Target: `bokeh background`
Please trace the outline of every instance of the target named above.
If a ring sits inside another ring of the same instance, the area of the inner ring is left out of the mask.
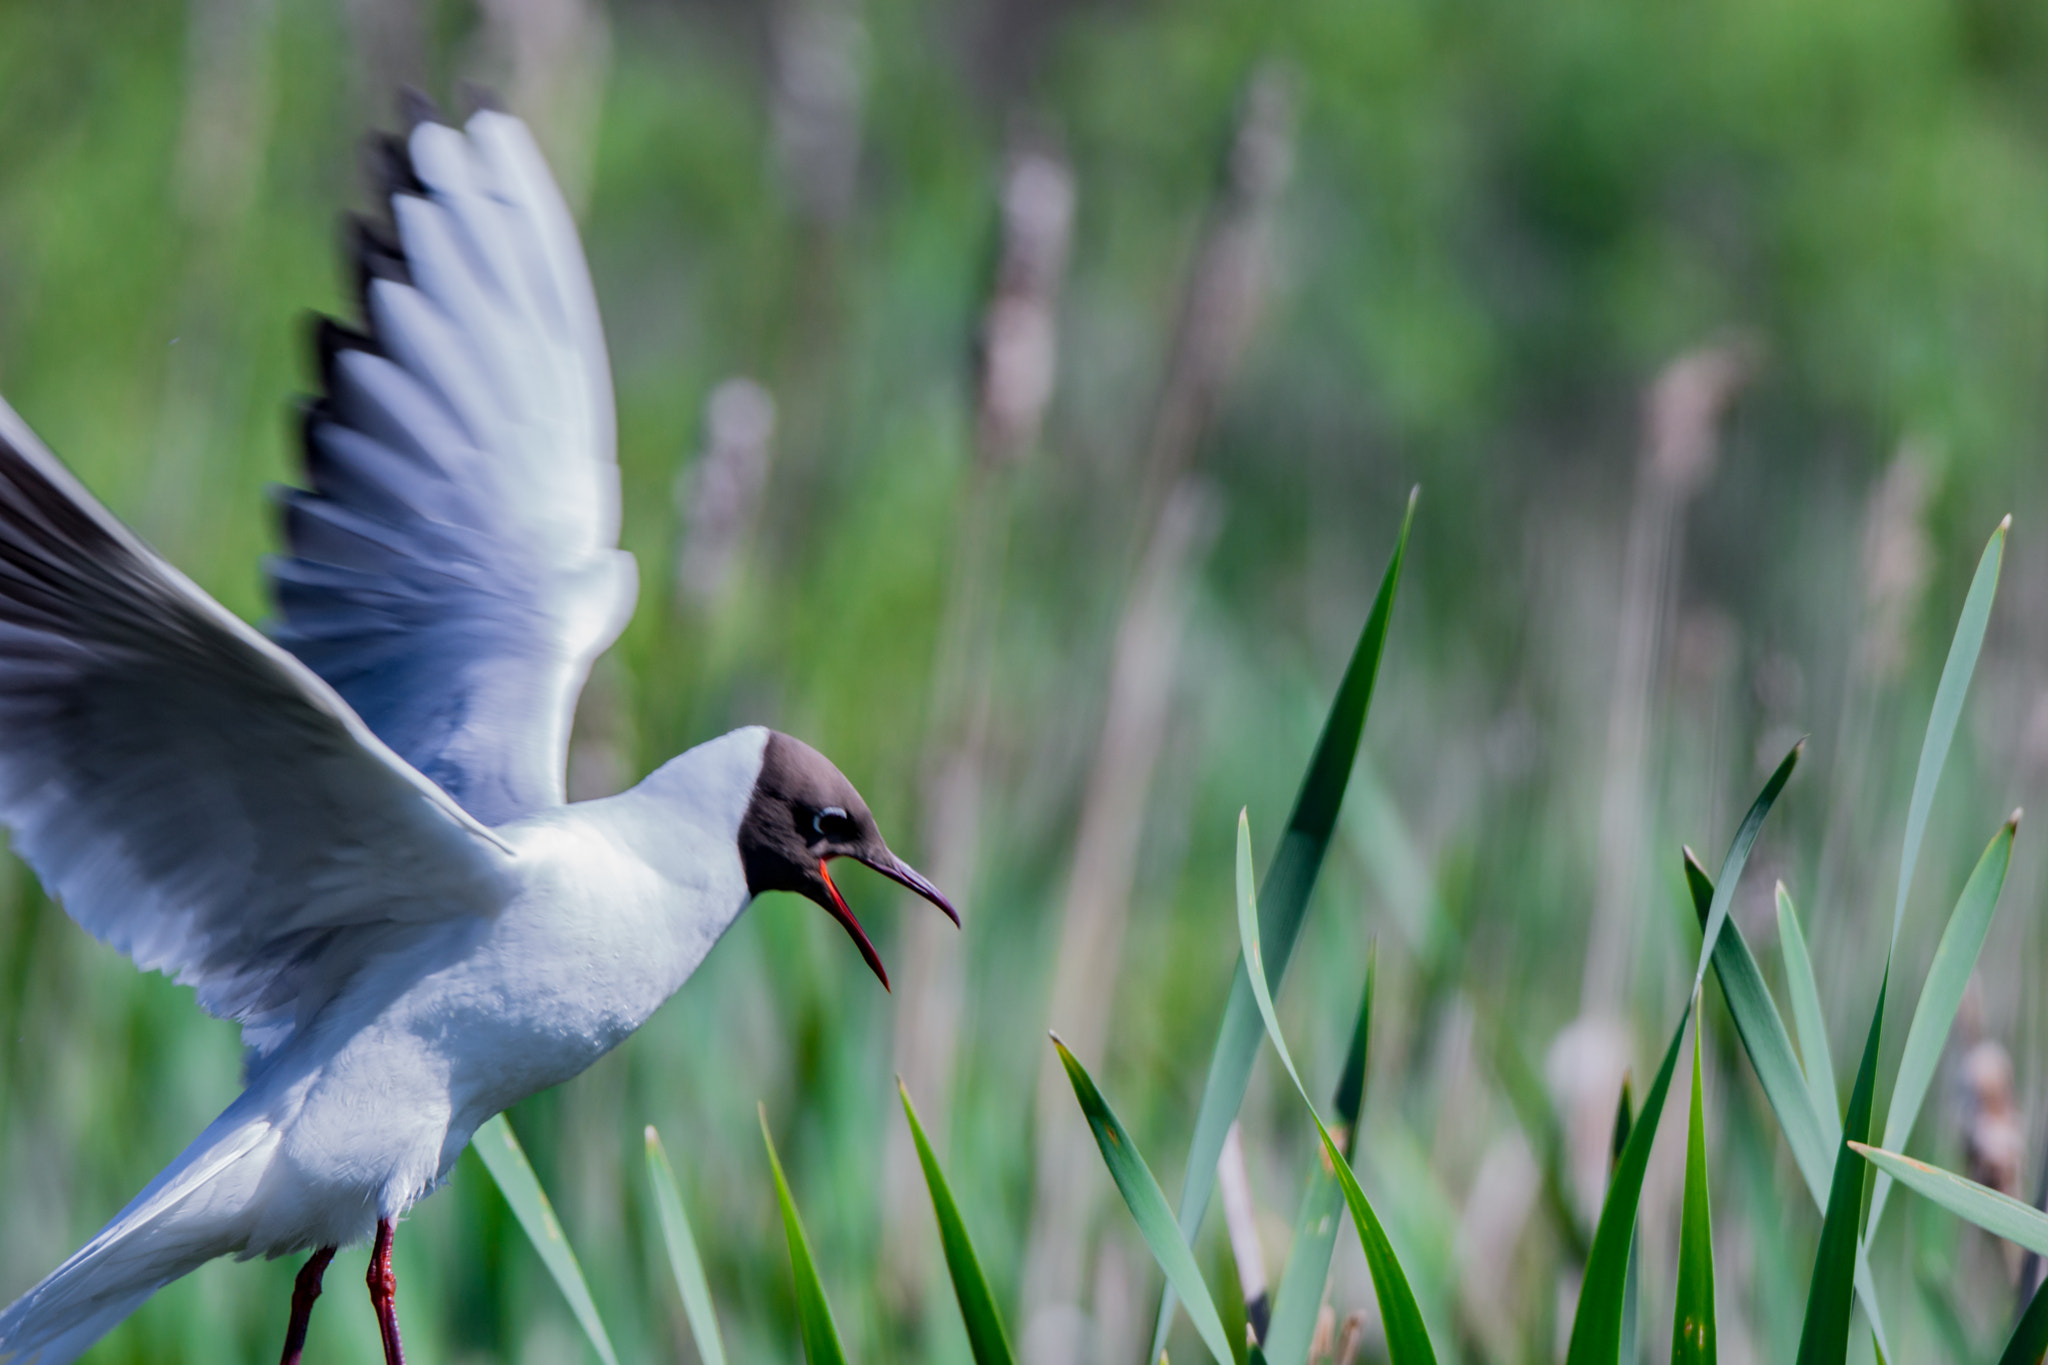
[[[1366,750],[1280,1008],[1314,1085],[1331,1085],[1375,936],[1382,980],[1360,1163],[1449,1360],[1534,1361],[1558,1356],[1622,1073],[1653,1066],[1697,946],[1677,872],[1680,840],[1716,859],[1762,775],[1801,733],[1812,739],[1735,908],[1775,981],[1771,882],[1782,877],[1803,911],[1840,1058],[1852,1057],[1874,990],[1920,729],[1967,576],[1998,518],[2016,516],[2002,597],[1908,910],[1902,972],[1916,983],[1970,863],[2010,808],[2048,798],[2048,10],[2024,0],[1296,0],[1280,6],[1205,0],[619,0],[16,0],[0,5],[0,390],[110,505],[235,610],[260,619],[270,483],[295,476],[292,397],[311,386],[308,310],[351,314],[340,216],[370,210],[360,146],[410,84],[459,111],[473,82],[531,120],[581,218],[617,376],[627,544],[643,566],[640,612],[583,699],[571,785],[596,796],[735,723],[771,722],[834,754],[902,849],[964,907],[960,934],[874,876],[844,879],[896,978],[884,996],[827,917],[793,898],[764,899],[643,1033],[584,1076],[513,1111],[626,1358],[694,1360],[651,1216],[640,1132],[657,1123],[676,1159],[735,1359],[797,1360],[790,1285],[754,1110],[765,1104],[858,1360],[966,1358],[891,1082],[908,1078],[1032,1365],[1142,1360],[1158,1282],[1050,1064],[1054,1026],[1090,1065],[1173,1191],[1235,952],[1228,860],[1239,807],[1269,851],[1414,484],[1423,496]],[[0,901],[0,1298],[26,1288],[117,1208],[236,1092],[236,1032],[81,933],[9,862]],[[2040,840],[2023,825],[2005,903],[1914,1150],[2039,1198],[2048,1094]],[[403,1320],[421,1361],[584,1359],[570,1315],[482,1172],[469,1160],[399,1236]],[[1724,1359],[1790,1357],[1818,1224],[1718,1004],[1707,1034]],[[1876,1250],[1901,1359],[1952,1358],[2003,1333],[2026,1265],[1908,1197]],[[165,1292],[98,1350],[102,1362],[268,1360],[280,1341],[292,1267],[214,1265]],[[1276,1271],[1312,1146],[1262,1061],[1243,1118],[1250,1187]],[[1646,1351],[1669,1322],[1679,1144],[1663,1142],[1640,1233]],[[349,1259],[332,1274],[308,1359],[378,1358]],[[1339,1252],[1332,1306],[1371,1312],[1356,1246]],[[1218,1287],[1235,1275],[1215,1213],[1197,1245]]]

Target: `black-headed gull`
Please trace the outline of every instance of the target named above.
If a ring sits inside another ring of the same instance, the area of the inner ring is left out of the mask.
[[[687,979],[757,892],[794,890],[833,913],[886,986],[879,958],[826,872],[828,859],[855,858],[954,914],[938,889],[890,852],[854,787],[813,748],[758,726],[735,731],[678,756],[621,796],[567,805],[564,757],[575,701],[592,661],[624,627],[637,589],[632,559],[616,547],[619,494],[608,362],[575,227],[526,128],[508,114],[480,112],[462,129],[423,121],[382,159],[395,234],[358,230],[365,331],[324,324],[319,337],[325,392],[305,420],[307,490],[283,495],[288,554],[270,565],[279,616],[267,638],[222,608],[116,521],[0,402],[0,822],[73,919],[136,961],[194,987],[204,1009],[242,1024],[249,1086],[224,1114],[87,1245],[0,1315],[0,1360],[51,1365],[72,1360],[161,1286],[215,1257],[315,1252],[298,1280],[284,1354],[295,1363],[321,1274],[337,1247],[375,1237],[370,1282],[388,1360],[401,1361],[388,1260],[393,1221],[444,1179],[478,1125],[516,1101],[577,1074],[636,1030]]]

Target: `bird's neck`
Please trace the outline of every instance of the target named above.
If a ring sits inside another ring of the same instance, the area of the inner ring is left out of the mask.
[[[677,911],[692,923],[682,926],[715,939],[728,928],[749,900],[738,854],[738,834],[760,771],[769,732],[760,727],[746,727],[700,745],[669,761],[628,792],[610,801],[613,833],[677,893]]]

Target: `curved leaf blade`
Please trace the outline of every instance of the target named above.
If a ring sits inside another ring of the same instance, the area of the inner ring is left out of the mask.
[[[1895,946],[1935,793],[1982,646],[1996,592],[2005,541],[2011,522],[2009,514],[1997,527],[1986,546],[1966,596],[1932,706],[1910,799],[1890,942]]]
[[[1998,1365],[2041,1365],[2044,1355],[2048,1355],[2048,1280],[2037,1288],[1999,1359]]]
[[[1832,1109],[1817,1106],[1795,1055],[1791,1037],[1737,923],[1727,922],[1714,951],[1714,969],[1741,1042],[1797,1165],[1817,1206],[1824,1208],[1833,1168],[1831,1154],[1839,1143],[1839,1118]],[[1697,918],[1704,924],[1716,890],[1693,851],[1686,849],[1685,872]]]
[[[1703,1101],[1700,1021],[1695,1011],[1691,1103],[1680,1235],[1679,1267],[1674,1306],[1672,1365],[1715,1365],[1718,1356],[1712,1235]]]
[[[1411,491],[1393,552],[1304,776],[1268,879],[1270,917],[1262,927],[1264,950],[1276,973],[1283,974],[1299,933],[1356,759],[1377,677],[1420,488]],[[1190,1236],[1199,1228],[1214,1188],[1216,1166],[1229,1128],[1241,1105],[1263,1032],[1242,959],[1235,972],[1199,1104],[1177,1216],[1179,1224]],[[1148,1361],[1157,1361],[1171,1323],[1174,1292],[1170,1285],[1161,1302]]]
[[[1318,1162],[1313,1169],[1300,1206],[1264,1346],[1267,1357],[1284,1365],[1303,1365],[1307,1360],[1345,1205],[1345,1196],[1333,1170]],[[1377,943],[1368,947],[1365,986],[1333,1105],[1344,1155],[1348,1161],[1354,1152],[1368,1065],[1370,1025],[1376,984]]]
[[[1051,1037],[1111,1175],[1152,1254],[1180,1298],[1201,1339],[1219,1365],[1233,1365],[1234,1357],[1219,1315],[1203,1281],[1190,1248],[1173,1217],[1163,1193],[1135,1145],[1087,1071],[1056,1035]]]
[[[1793,1018],[1796,1025],[1807,1086],[1816,1112],[1836,1113],[1839,1105],[1832,1056],[1818,987],[1797,911],[1783,882],[1778,883],[1775,890],[1779,938]]]
[[[1695,996],[1699,991],[1728,915],[1736,885],[1765,820],[1804,752],[1805,740],[1801,738],[1784,757],[1750,807],[1725,857],[1707,913],[1693,988]]]
[[[1857,1159],[1853,1146],[1866,1140],[1872,1120],[1875,1080],[1888,984],[1888,970],[1871,1020],[1844,1129],[1811,1280],[1797,1361],[1799,1365],[1842,1365],[1846,1360],[1859,1258],[1864,1191],[1868,1168]]]
[[[765,1105],[759,1107],[762,1134],[773,1176],[795,1284],[800,1334],[808,1365],[846,1365],[846,1358],[803,1225],[789,1188],[767,1121]]]
[[[648,1124],[644,1134],[650,1182],[655,1193],[656,1210],[673,1273],[699,1357],[705,1365],[726,1365],[726,1358],[700,1254],[682,1202],[679,1187],[655,1127]]]
[[[1635,1220],[1651,1150],[1691,1011],[1689,1002],[1631,1130],[1602,1207],[1585,1272],[1567,1354],[1567,1365],[1614,1365],[1621,1357],[1626,1287]]]
[[[1393,1365],[1434,1365],[1435,1355],[1425,1324],[1406,1275],[1377,1215],[1357,1182],[1350,1165],[1307,1094],[1278,1025],[1266,979],[1254,888],[1247,813],[1241,811],[1238,832],[1236,877],[1241,951],[1255,1002],[1268,1037],[1315,1124],[1332,1171],[1343,1192],[1372,1277],[1382,1319],[1389,1359]]]
[[[601,1320],[578,1263],[548,1199],[503,1113],[482,1124],[471,1137],[471,1144],[553,1277],[599,1358],[607,1365],[618,1365],[618,1359]]]
[[[940,1233],[942,1248],[969,1339],[975,1365],[1012,1365],[1013,1357],[993,1296],[942,1169],[926,1137],[901,1077],[897,1086],[933,1205]]]
[[[1855,1142],[1848,1145],[1866,1161],[1910,1189],[1978,1227],[2036,1253],[2048,1256],[2048,1215],[2023,1202],[1964,1177],[1890,1151]]]
[[[1991,839],[1966,883],[1940,939],[1913,1014],[1888,1109],[1880,1146],[1894,1150],[1903,1149],[1915,1124],[1988,933],[2009,866],[2020,813],[2016,811]],[[1890,1177],[1878,1174],[1867,1222],[1875,1230],[1890,1194]]]

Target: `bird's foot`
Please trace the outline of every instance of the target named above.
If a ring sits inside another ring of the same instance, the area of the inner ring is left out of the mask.
[[[390,1255],[393,1233],[392,1219],[379,1219],[373,1252],[366,1278],[372,1302],[377,1316],[386,1365],[405,1365],[395,1306],[395,1276],[392,1269]]]
[[[337,1251],[333,1246],[316,1250],[297,1277],[293,1293],[291,1315],[280,1365],[299,1365],[307,1333],[313,1304],[321,1293],[323,1273]]]

